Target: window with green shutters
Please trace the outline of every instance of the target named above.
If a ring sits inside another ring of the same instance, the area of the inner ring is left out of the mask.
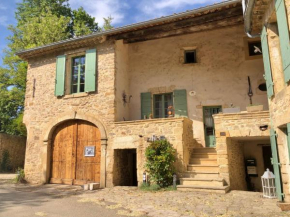
[[[187,104],[187,91],[184,89],[180,89],[182,90],[174,90],[173,93],[173,99],[174,99],[173,103],[174,107],[175,117],[188,117]]]
[[[56,96],[62,96],[66,93],[67,94],[72,94],[84,92],[94,92],[96,89],[96,77],[97,73],[96,69],[97,69],[96,65],[97,61],[96,49],[91,49],[86,51],[84,55],[76,56],[67,56],[63,55],[57,57],[56,64],[56,70],[55,93]],[[66,64],[67,59],[69,65]]]
[[[281,182],[280,165],[278,151],[276,136],[276,131],[275,133],[274,129],[270,129],[270,138],[271,144],[272,158],[271,160],[274,170],[275,179],[276,193],[279,200],[279,201],[283,201],[283,195]]]
[[[85,88],[85,56],[80,56],[72,59],[72,78],[71,89],[71,93],[77,93],[84,92]]]
[[[287,129],[286,127],[285,132],[287,136],[287,140],[288,152],[288,156],[290,160],[290,123],[288,123],[287,125]]]
[[[169,117],[168,113],[169,107],[173,105],[173,110],[175,118],[176,117],[186,117],[188,116],[187,105],[187,93],[185,89],[180,89],[182,90],[175,90],[171,93],[157,94],[153,95],[149,92],[145,93],[141,93],[141,119],[145,119],[150,117],[148,116],[152,113],[154,118],[165,118]]]
[[[141,119],[145,119],[149,118],[149,115],[152,114],[152,106],[151,93],[149,92],[145,93],[141,93]]]
[[[267,32],[267,30],[265,26],[262,31],[261,38],[262,48],[263,56],[264,68],[265,72],[264,77],[266,81],[267,91],[268,98],[271,98],[274,94],[273,84],[272,77],[271,65],[270,60],[268,43]]]
[[[154,95],[154,114],[154,118],[166,118],[169,116],[168,113],[169,107],[173,105],[173,100],[172,93],[168,93],[164,94],[158,94]]]
[[[286,83],[290,81],[290,44],[289,29],[285,4],[285,0],[276,0],[275,6],[276,8],[277,21],[278,25],[280,43],[282,59],[284,72],[285,81]]]
[[[56,58],[56,71],[55,88],[55,95],[58,96],[63,96],[64,94],[65,72],[66,68],[65,67],[66,57],[65,55],[61,55]]]

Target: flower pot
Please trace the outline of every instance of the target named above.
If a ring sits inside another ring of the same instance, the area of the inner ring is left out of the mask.
[[[254,112],[263,111],[263,105],[257,105],[253,106],[250,106],[246,107],[247,111],[250,112]]]

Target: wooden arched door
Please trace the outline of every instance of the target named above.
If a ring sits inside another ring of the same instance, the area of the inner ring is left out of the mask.
[[[89,122],[80,120],[72,120],[63,123],[56,128],[53,135],[52,146],[52,152],[51,183],[71,184],[80,185],[93,182],[100,183],[101,144],[101,137],[99,129],[94,125]]]

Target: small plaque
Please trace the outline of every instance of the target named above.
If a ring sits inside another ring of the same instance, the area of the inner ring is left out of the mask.
[[[94,157],[95,155],[95,146],[86,146],[84,150],[84,156],[87,157]]]

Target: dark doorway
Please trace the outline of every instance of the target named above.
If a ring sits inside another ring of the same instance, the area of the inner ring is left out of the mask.
[[[115,186],[136,186],[138,185],[137,176],[137,158],[136,149],[115,149],[114,152],[114,163],[113,182]]]
[[[263,146],[263,152],[264,168],[264,172],[267,168],[271,171],[274,172],[273,170],[273,166],[271,162],[272,154],[271,150],[271,146]]]

